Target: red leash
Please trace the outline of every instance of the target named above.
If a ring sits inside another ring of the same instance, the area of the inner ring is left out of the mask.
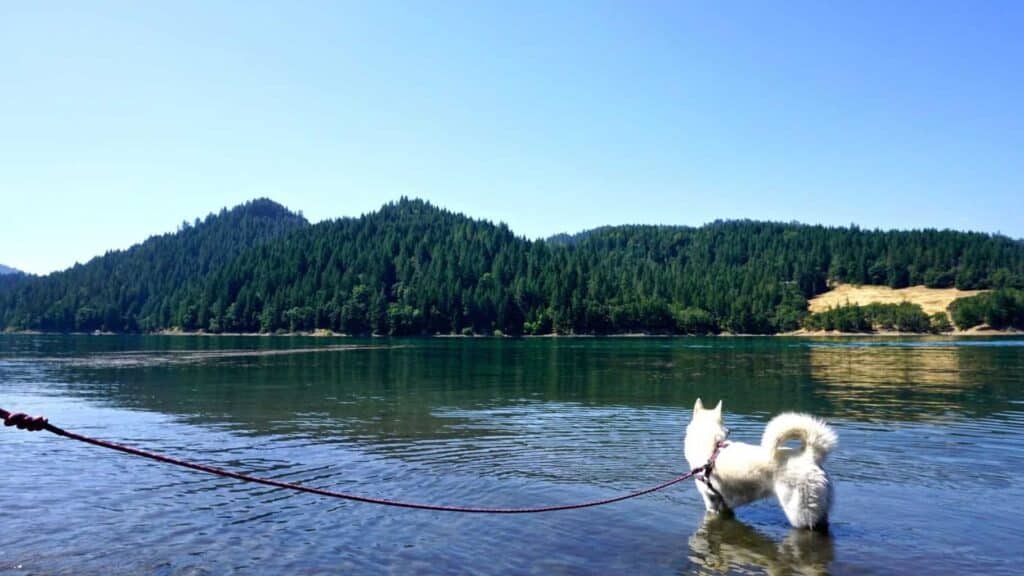
[[[182,460],[165,455],[73,433],[49,423],[46,418],[29,416],[23,413],[12,413],[0,408],[0,414],[5,426],[14,426],[20,429],[32,431],[44,430],[63,437],[149,459],[214,475],[281,488],[335,498],[388,506],[435,511],[492,514],[517,514],[550,512],[585,508],[614,503],[648,494],[666,488],[702,473],[710,474],[718,448],[708,463],[660,484],[618,496],[574,504],[519,508],[488,508],[418,503],[363,496],[253,476],[216,467]]]

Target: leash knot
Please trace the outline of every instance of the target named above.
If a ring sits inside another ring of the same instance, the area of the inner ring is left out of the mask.
[[[4,425],[9,427],[14,425],[17,429],[32,431],[40,431],[45,429],[48,423],[47,419],[41,416],[33,417],[23,413],[7,413],[3,419]]]

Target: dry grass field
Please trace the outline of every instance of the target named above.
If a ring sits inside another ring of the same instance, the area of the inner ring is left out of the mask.
[[[896,304],[906,301],[920,305],[927,314],[946,311],[949,304],[958,298],[973,296],[985,290],[960,290],[953,288],[940,289],[917,286],[900,289],[894,289],[884,286],[859,286],[848,284],[839,284],[828,292],[819,295],[809,301],[809,312],[820,312],[832,307],[837,307],[847,304],[866,305],[872,303],[891,303]]]

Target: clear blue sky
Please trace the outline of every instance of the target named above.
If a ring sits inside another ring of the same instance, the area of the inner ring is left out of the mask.
[[[620,223],[699,224],[719,218],[751,218],[888,228],[949,227],[1024,236],[1024,2],[762,2],[758,3],[542,2],[185,3],[177,2],[4,2],[0,13],[0,263],[41,274],[175,228],[181,222],[258,196],[270,197],[314,220],[365,213],[405,194],[455,210],[505,223],[529,238]]]

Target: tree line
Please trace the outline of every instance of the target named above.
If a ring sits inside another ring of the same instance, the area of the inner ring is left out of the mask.
[[[996,329],[1014,328],[1020,330],[1024,330],[1024,290],[1004,288],[980,294],[970,297],[957,299],[950,306],[950,315],[959,329],[967,329],[984,324]]]
[[[950,332],[953,328],[946,313],[939,312],[929,316],[918,304],[904,302],[896,304],[873,303],[866,305],[848,304],[811,314],[804,320],[804,326],[809,329],[857,333],[869,333],[879,330],[893,330],[902,332],[929,333]]]
[[[180,230],[51,275],[0,278],[0,329],[141,332],[173,328],[214,332],[258,332],[328,330],[351,334],[605,334],[635,332],[674,334],[702,334],[722,332],[767,334],[799,328],[807,318],[807,301],[834,281],[902,287],[919,284],[967,289],[1024,287],[1024,244],[999,235],[932,230],[883,231],[752,221],[720,221],[702,226],[615,226],[538,241],[516,236],[506,225],[471,219],[418,200],[403,199],[357,218],[341,218],[313,224],[270,200],[257,200],[182,226]]]

